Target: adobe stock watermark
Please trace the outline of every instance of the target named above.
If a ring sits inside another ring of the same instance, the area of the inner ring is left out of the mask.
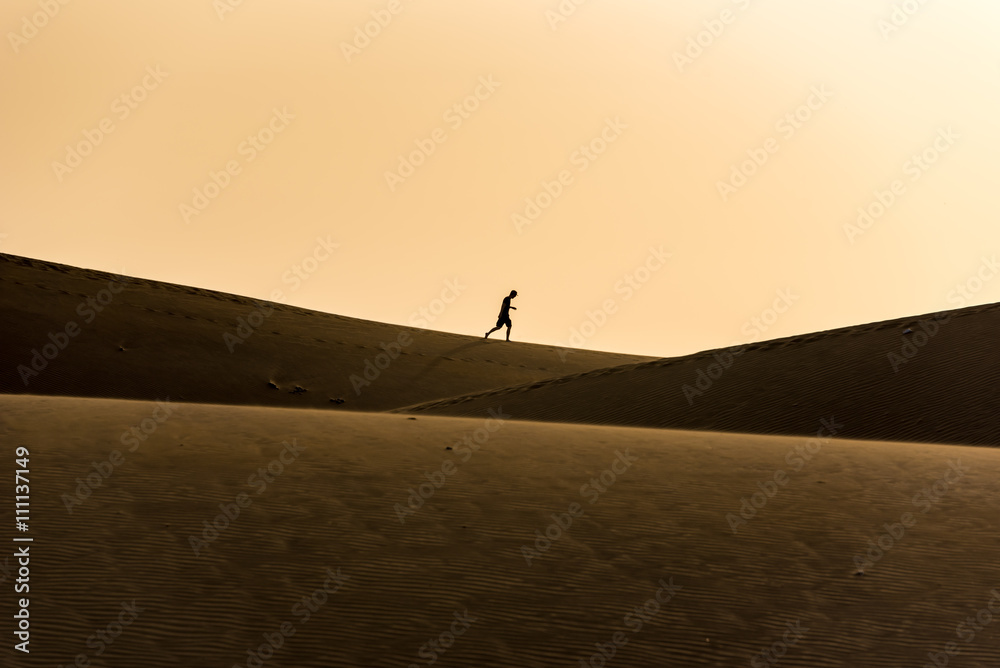
[[[239,518],[243,511],[253,503],[253,499],[245,492],[239,492],[232,502],[218,504],[220,511],[211,521],[203,520],[204,527],[200,537],[196,535],[189,535],[189,543],[196,557],[200,557],[203,550],[220,537],[221,533]],[[286,441],[282,443],[284,447],[277,457],[268,463],[266,467],[261,467],[247,478],[246,484],[255,490],[254,494],[259,495],[266,491],[285,470],[287,466],[296,461],[306,447],[297,445],[297,439],[293,438],[290,443]]]
[[[866,205],[858,208],[855,223],[844,223],[842,228],[848,241],[853,245],[858,237],[869,231],[908,190],[907,184],[901,177],[892,181],[885,190],[877,189],[873,192],[874,198]],[[950,150],[961,136],[948,127],[940,128],[931,144],[905,161],[902,167],[903,175],[909,178],[909,183],[915,183]]]
[[[419,167],[425,164],[428,158],[435,153],[439,144],[443,144],[449,137],[448,132],[441,127],[437,127],[430,132],[428,137],[414,139],[415,149],[406,154],[399,154],[397,168],[393,171],[385,171],[384,175],[389,191],[393,192],[417,171]],[[467,96],[447,109],[442,115],[442,119],[447,123],[452,132],[457,131],[480,107],[483,102],[489,99],[503,83],[494,80],[492,74],[484,76],[480,76],[476,88]]]
[[[983,631],[985,627],[993,623],[997,617],[1000,617],[1000,591],[992,588],[990,598],[985,606],[975,611],[956,626],[956,636],[967,644],[972,643],[978,633]],[[949,663],[952,657],[961,653],[961,648],[956,641],[948,641],[941,652],[928,652],[928,661],[921,668],[945,668]]]
[[[242,164],[238,158],[228,160],[220,171],[209,170],[208,179],[203,185],[194,187],[190,203],[182,201],[179,205],[179,212],[185,224],[189,224],[193,217],[201,215],[208,206],[220,196],[222,192],[232,184],[234,178],[241,174],[244,166],[251,163],[270,146],[277,136],[285,131],[295,116],[284,107],[279,110],[276,106],[270,119],[253,134],[249,135],[237,146],[236,153],[243,158]]]
[[[91,657],[101,657],[125,631],[130,626],[134,623],[145,609],[137,604],[135,598],[130,602],[120,602],[121,611],[117,615],[116,620],[109,622],[105,628],[100,629],[88,637],[86,641],[86,646],[91,653],[80,653],[75,656],[73,662],[58,668],[85,668],[90,665]]]
[[[353,39],[349,42],[341,41],[339,46],[348,64],[372,43],[393,21],[395,16],[401,12],[404,7],[402,0],[389,0],[383,9],[370,10],[371,20],[355,27]]]
[[[424,660],[423,664],[429,666],[433,664],[454,645],[457,640],[479,619],[472,615],[466,609],[461,613],[453,612],[454,619],[449,625],[447,630],[423,644],[417,653],[420,658]],[[407,668],[420,668],[420,664],[410,663]]]
[[[573,502],[569,504],[567,512],[560,514],[552,513],[553,522],[543,530],[535,529],[534,549],[526,544],[521,546],[521,553],[529,567],[534,559],[539,558],[572,527],[574,519],[584,516],[584,509],[580,503]],[[581,486],[579,496],[589,500],[590,505],[596,503],[602,494],[608,491],[629,468],[638,460],[638,456],[631,455],[627,447],[624,452],[616,450],[616,456],[611,465],[597,476]]]
[[[227,331],[222,334],[223,341],[230,353],[235,352],[237,346],[246,342],[264,323],[269,316],[275,311],[271,303],[282,304],[288,296],[283,290],[277,288],[271,291],[270,302],[254,300],[254,307],[244,316],[238,317],[236,326],[232,332]],[[313,249],[282,274],[281,283],[290,286],[290,293],[294,293],[308,280],[317,273],[322,265],[329,260],[340,245],[331,241],[329,234],[325,238],[316,236],[316,244]]]
[[[432,299],[426,306],[422,306],[410,314],[407,322],[411,327],[426,328],[437,320],[451,304],[455,302],[467,288],[458,276],[446,281],[439,297]]]
[[[551,180],[542,180],[537,194],[525,198],[525,205],[523,209],[511,214],[511,221],[519,235],[523,232],[523,228],[532,224],[574,183],[574,176],[570,168],[563,168],[554,175]],[[603,126],[597,135],[588,142],[580,145],[572,151],[569,157],[569,164],[581,173],[587,170],[621,135],[623,130],[629,127],[617,115],[614,119],[606,118]]]
[[[62,7],[68,5],[71,0],[38,0],[40,10],[22,17],[19,32],[9,31],[7,37],[15,54],[19,54],[22,47],[39,34],[41,30],[45,28],[53,18],[61,12]]]
[[[862,574],[880,560],[897,544],[905,537],[906,530],[917,524],[917,518],[912,512],[905,512],[900,515],[898,522],[882,524],[885,532],[867,541],[868,547],[864,553],[852,558],[858,574]],[[912,497],[911,505],[926,514],[955,485],[967,475],[968,469],[963,466],[960,459],[949,461],[949,468],[943,476],[930,485],[923,488]]]
[[[765,668],[777,664],[784,655],[801,640],[810,629],[802,626],[801,620],[797,619],[793,622],[788,622],[782,636],[782,640],[774,642],[768,647],[752,656],[750,662],[751,668]]]
[[[696,398],[704,395],[734,362],[736,358],[744,353],[748,344],[756,340],[775,324],[782,314],[786,313],[800,297],[792,292],[790,288],[778,289],[771,306],[762,310],[759,315],[753,316],[742,324],[740,332],[750,340],[746,343],[735,343],[713,355],[715,361],[697,370],[694,384],[684,384],[681,389],[689,405],[693,405]]]
[[[683,74],[686,67],[691,65],[713,46],[722,35],[751,4],[751,0],[732,0],[732,4],[736,5],[738,11],[728,8],[722,9],[716,18],[707,19],[702,22],[703,29],[688,38],[684,49],[673,53],[673,58],[679,72]]]
[[[224,21],[227,15],[235,11],[244,4],[244,0],[212,0],[212,6],[220,21]]]
[[[562,347],[558,352],[561,361],[565,362],[568,355],[583,345],[605,326],[611,317],[617,313],[620,305],[628,301],[649,282],[654,274],[665,266],[672,254],[663,250],[663,245],[656,247],[648,246],[648,253],[644,261],[617,281],[613,287],[614,293],[620,297],[612,297],[604,300],[597,310],[587,310],[585,320],[570,328],[567,346]]]
[[[446,484],[448,478],[454,475],[460,468],[452,457],[443,460],[438,469],[429,473],[423,473],[426,480],[414,488],[407,488],[409,494],[404,504],[396,503],[393,509],[400,524],[404,524],[407,517],[415,514],[435,492]],[[489,416],[482,426],[468,432],[451,446],[456,456],[460,456],[462,463],[466,462],[487,443],[491,436],[499,430],[511,416],[503,413],[502,406],[496,409],[488,409]]]
[[[362,375],[352,374],[349,378],[356,395],[360,397],[362,388],[369,386],[378,379],[382,372],[386,370],[390,364],[402,354],[402,349],[413,344],[413,339],[407,331],[401,331],[394,342],[380,344],[382,352],[375,355],[374,360],[366,358]],[[428,324],[443,314],[447,307],[456,301],[466,287],[460,283],[460,279],[456,278],[451,281],[446,281],[440,297],[432,299],[427,306],[421,307],[410,316],[411,326],[416,321]]]
[[[908,329],[901,337],[902,343],[898,352],[891,351],[886,355],[894,373],[898,373],[901,367],[911,361],[930,340],[940,332],[941,327],[951,321],[951,314],[939,316],[929,320],[922,320],[917,323],[919,330]]]
[[[83,331],[80,325],[74,320],[68,320],[60,330],[48,333],[49,342],[43,344],[40,349],[34,347],[31,351],[31,357],[27,364],[19,364],[16,370],[25,386],[29,386],[30,380],[40,375],[59,354],[69,346],[73,339]],[[114,301],[115,297],[125,290],[130,279],[126,276],[116,275],[107,285],[93,296],[89,296],[78,304],[75,311],[83,320],[84,325],[89,325]]]
[[[876,25],[882,35],[883,39],[887,41],[891,35],[897,32],[903,27],[927,4],[928,0],[903,0],[903,2],[893,4],[892,10],[888,17],[879,19]]]
[[[282,622],[274,632],[262,634],[264,642],[254,648],[246,650],[246,657],[243,664],[235,663],[232,668],[260,668],[277,653],[298,630],[295,624],[304,625],[350,580],[350,576],[342,574],[340,567],[334,571],[328,566],[325,570],[326,578],[321,585],[292,605],[290,612],[296,620]]]
[[[887,353],[887,358],[894,372],[898,373],[901,367],[911,361],[925,345],[940,332],[941,327],[950,322],[954,314],[946,312],[932,315],[930,319],[919,321],[916,326],[919,330],[909,328],[901,337],[901,344],[898,350]],[[977,269],[963,281],[958,283],[947,293],[947,301],[961,308],[974,298],[1000,271],[1000,265],[993,254],[989,257],[983,256]]]
[[[120,450],[116,449],[111,451],[105,461],[92,461],[91,466],[94,470],[86,475],[75,479],[77,486],[72,494],[62,494],[61,499],[68,512],[72,515],[74,506],[82,505],[115,471],[125,463],[126,457]],[[123,431],[119,439],[122,444],[128,447],[128,452],[134,452],[156,432],[158,428],[172,416],[175,409],[168,397],[164,400],[156,400],[156,406],[149,417],[144,418],[138,423]]]
[[[726,514],[725,518],[733,534],[755,517],[780,490],[790,482],[789,474],[783,469],[777,469],[770,479],[757,483],[758,490],[748,497],[742,497],[738,514],[730,512]],[[829,443],[832,437],[841,431],[845,425],[836,422],[833,416],[828,419],[820,419],[821,426],[816,433],[816,437],[797,445],[788,451],[784,459],[794,472],[798,472],[820,452],[823,446]]]
[[[246,342],[264,323],[267,318],[274,313],[274,308],[269,303],[262,301],[254,301],[255,306],[245,316],[239,316],[233,332],[227,331],[223,332],[222,337],[224,343],[231,354],[235,352],[237,346]]]
[[[781,147],[778,137],[770,136],[762,142],[761,146],[746,150],[747,158],[731,165],[729,178],[724,181],[719,179],[716,183],[716,187],[723,202],[728,202],[730,196],[748,183]],[[811,120],[816,112],[823,108],[834,94],[823,85],[814,85],[803,103],[793,110],[787,113],[775,123],[774,128],[784,141],[788,141]]]
[[[381,352],[374,356],[374,361],[370,358],[366,358],[361,376],[352,373],[349,379],[357,397],[361,395],[363,388],[369,386],[380,377],[381,373],[385,370],[402,354],[402,349],[413,344],[413,339],[407,331],[400,331],[395,341],[385,342],[380,343]]]
[[[589,0],[560,0],[554,9],[547,9],[544,13],[545,18],[551,30],[556,31],[561,24],[566,22],[569,18],[575,14],[578,8]]]
[[[112,115],[106,116],[96,123],[93,128],[85,128],[82,132],[83,138],[65,146],[65,153],[62,161],[56,160],[52,161],[52,167],[58,182],[62,183],[66,176],[81,166],[86,158],[92,155],[97,146],[101,145],[107,136],[113,133],[117,128],[116,121],[121,122],[127,119],[169,75],[158,66],[146,67],[146,74],[139,83],[129,90],[115,98],[110,107]]]
[[[988,258],[983,256],[980,264],[976,271],[964,281],[959,283],[948,294],[946,298],[949,304],[956,304],[957,309],[963,307],[970,301],[995,277],[1000,269],[1000,263],[997,262],[995,253]]]
[[[623,618],[623,624],[634,634],[638,633],[643,629],[645,624],[651,623],[660,610],[676,596],[683,586],[672,582],[674,578],[670,577],[667,583],[662,578],[657,582],[660,586],[653,595],[641,604],[633,607]],[[629,637],[622,631],[615,631],[606,643],[596,642],[594,647],[598,650],[585,659],[579,659],[580,668],[602,668],[608,664],[629,641]]]

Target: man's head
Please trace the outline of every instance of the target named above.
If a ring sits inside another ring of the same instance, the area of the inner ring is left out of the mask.
[[[509,297],[511,297],[512,298],[517,296],[517,294],[518,294],[516,290],[511,290]]]

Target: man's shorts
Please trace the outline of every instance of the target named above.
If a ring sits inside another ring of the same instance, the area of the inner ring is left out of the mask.
[[[496,325],[498,327],[506,326],[510,328],[512,324],[510,319],[508,315],[508,317],[502,317],[498,318]]]

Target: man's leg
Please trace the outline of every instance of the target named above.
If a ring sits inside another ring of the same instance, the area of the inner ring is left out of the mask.
[[[500,329],[502,327],[500,326],[496,326],[485,334],[484,338],[488,338],[490,334]]]
[[[508,324],[507,327],[506,336],[506,340],[509,341],[510,340],[511,324]]]

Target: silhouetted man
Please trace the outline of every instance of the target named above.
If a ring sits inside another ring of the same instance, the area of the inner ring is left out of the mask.
[[[512,290],[508,296],[503,299],[496,326],[485,334],[484,338],[488,338],[491,333],[500,329],[505,325],[507,326],[506,341],[510,341],[510,333],[512,324],[510,319],[509,310],[511,309],[516,310],[516,307],[510,306],[511,299],[517,296],[516,290]]]

